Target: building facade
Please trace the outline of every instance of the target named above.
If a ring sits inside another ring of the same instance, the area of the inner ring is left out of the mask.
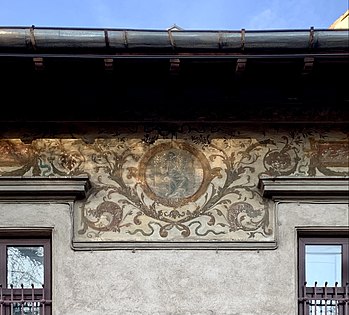
[[[15,27],[0,29],[0,65],[5,79],[1,86],[2,111],[0,129],[0,291],[0,314],[52,314],[57,315],[108,314],[253,315],[349,314],[348,194],[349,158],[348,122],[349,118],[349,89],[341,75],[349,70],[348,29],[261,31],[169,31]]]

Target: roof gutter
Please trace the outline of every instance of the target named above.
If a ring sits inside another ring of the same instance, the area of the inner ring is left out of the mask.
[[[192,55],[200,54],[204,56],[209,54],[218,55],[264,55],[315,54],[349,54],[349,29],[336,29],[316,30],[312,28],[308,30],[295,30],[247,31],[243,29],[239,31],[202,31],[170,30],[166,31],[158,30],[136,30],[65,28],[10,27],[0,27],[0,55],[21,55],[78,54],[83,55],[96,54],[112,56],[135,55],[140,54],[145,56]]]

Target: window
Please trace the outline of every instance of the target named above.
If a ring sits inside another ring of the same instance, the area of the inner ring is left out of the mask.
[[[26,234],[16,233],[16,235],[0,235],[0,315],[46,315],[51,314],[51,241],[49,236],[41,236],[34,238]]]
[[[349,315],[349,231],[335,233],[323,233],[320,235],[314,233],[310,234],[300,235],[299,240],[298,268],[299,274],[299,285],[298,289],[299,303],[299,315],[306,315],[316,314],[329,315]]]

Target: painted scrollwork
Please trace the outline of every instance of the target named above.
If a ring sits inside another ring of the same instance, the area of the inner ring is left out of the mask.
[[[208,131],[200,128],[179,128],[167,131],[163,125],[159,130],[155,128],[118,135],[112,138],[97,138],[91,143],[78,139],[38,139],[27,145],[18,139],[0,139],[0,176],[63,176],[88,174],[92,185],[89,196],[79,204],[74,218],[75,238],[92,241],[170,241],[250,241],[260,241],[273,239],[275,218],[271,202],[262,197],[257,187],[258,179],[261,175],[276,176],[306,175],[310,176],[337,175],[348,176],[348,143],[346,134],[332,136],[330,132],[308,132],[237,130],[212,129]]]
[[[322,175],[333,176],[335,175],[340,176],[348,176],[349,174],[348,170],[349,156],[349,141],[329,141],[319,140],[317,141],[311,137],[310,142],[311,149],[310,150],[310,157],[309,174],[315,176],[317,169]]]
[[[266,170],[265,174],[274,176],[278,176],[282,175],[284,176],[293,174],[296,172],[298,164],[301,159],[298,155],[298,147],[291,143],[290,144],[287,136],[282,137],[285,142],[284,146],[280,150],[279,148],[269,149],[268,150],[263,159],[263,163]]]
[[[37,161],[38,157],[37,151],[31,146],[23,143],[19,139],[0,140],[0,166],[3,170],[1,173],[2,176],[22,176],[31,170],[34,175],[39,175],[40,171]]]
[[[98,184],[94,188],[90,200],[96,200],[96,196],[104,195],[104,200],[108,200],[114,205],[117,199],[120,205],[117,213],[110,211],[104,212],[103,219],[100,213],[100,204],[91,209],[89,200],[82,208],[83,227],[78,233],[85,234],[88,228],[93,229],[99,235],[105,231],[117,231],[121,233],[120,227],[124,226],[126,235],[140,235],[147,237],[158,235],[162,238],[172,239],[178,233],[184,238],[192,238],[203,237],[209,234],[217,236],[228,234],[239,229],[248,232],[258,230],[264,236],[270,235],[269,220],[269,213],[266,205],[263,200],[253,188],[254,184],[247,185],[241,182],[246,171],[252,171],[251,163],[246,157],[235,160],[234,153],[228,154],[214,143],[206,144],[200,149],[186,141],[171,140],[145,146],[138,142],[131,146],[120,155],[111,150],[105,150],[94,156],[94,161],[101,164],[99,168],[108,174],[108,178],[118,185],[110,185],[103,181],[101,176]],[[235,203],[231,200],[241,200],[247,193],[252,201],[256,206],[246,202]],[[235,206],[241,210],[234,221],[231,214]],[[126,213],[120,222],[120,212]],[[117,222],[116,229],[111,222]]]

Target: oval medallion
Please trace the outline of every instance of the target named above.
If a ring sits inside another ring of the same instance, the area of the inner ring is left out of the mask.
[[[140,183],[146,195],[155,201],[170,207],[179,207],[196,200],[206,191],[211,178],[211,169],[208,161],[204,154],[192,146],[184,142],[173,141],[169,143],[163,143],[155,146],[147,152],[140,161],[139,172],[139,177]]]

